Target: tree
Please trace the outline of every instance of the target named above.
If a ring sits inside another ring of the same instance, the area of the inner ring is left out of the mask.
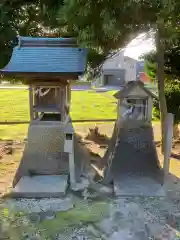
[[[174,114],[174,128],[173,135],[174,139],[180,138],[178,125],[180,122],[180,81],[178,80],[170,80],[166,82],[165,87],[165,95],[167,104],[167,108],[168,112],[170,112]],[[154,110],[155,116],[156,118],[160,118],[159,104],[157,100],[154,100]]]
[[[177,125],[178,125],[180,118],[179,114],[180,108],[180,103],[179,105],[180,100],[179,95],[180,97],[180,70],[178,61],[180,58],[179,46],[180,40],[180,36],[176,35],[170,42],[168,40],[165,44],[164,57],[165,80],[165,94],[167,105],[167,110],[175,115],[174,136],[176,138],[178,137],[179,133]],[[148,74],[152,79],[156,80],[156,71],[157,73],[156,60],[157,56],[156,51],[154,51],[146,56],[146,70]],[[159,116],[159,109],[157,105],[157,102],[155,102],[155,107],[158,118]]]
[[[165,119],[167,111],[164,88],[164,43],[166,32],[166,28],[170,22],[174,21],[174,15],[176,19],[177,14],[176,10],[173,17],[172,11],[174,6],[177,5],[177,1],[174,1],[174,5],[168,3],[164,0],[153,1],[147,0],[135,0],[121,1],[103,0],[105,1],[81,0],[76,1],[70,0],[65,0],[59,14],[59,23],[66,27],[64,29],[73,33],[87,46],[97,49],[105,55],[114,49],[124,46],[127,41],[129,40],[132,35],[136,35],[139,31],[146,30],[146,31],[152,28],[156,31],[157,64],[157,69],[158,89],[160,105],[162,137],[162,146],[164,146],[164,137]]]
[[[140,1],[134,0],[121,1],[103,0],[99,1],[91,0],[81,0],[75,1],[71,0],[57,1],[54,0],[50,6],[44,6],[44,12],[50,16],[48,21],[44,23],[53,27],[55,22],[56,28],[60,35],[67,36],[73,36],[78,38],[79,43],[86,47],[88,47],[89,51],[97,54],[90,54],[88,60],[89,65],[93,68],[98,67],[112,51],[116,50],[123,47],[131,40],[141,32],[148,30],[152,27],[152,23],[156,22],[156,14],[159,10],[158,9],[157,1],[153,0]]]
[[[169,44],[165,44],[164,55],[164,68],[165,78],[166,80],[179,79],[180,81],[180,64],[179,66],[180,58],[180,34],[179,36],[178,34],[177,39],[172,40],[170,46]],[[146,61],[145,62],[145,69],[148,75],[151,79],[151,80],[155,80],[156,78],[156,51],[154,51],[144,56]]]

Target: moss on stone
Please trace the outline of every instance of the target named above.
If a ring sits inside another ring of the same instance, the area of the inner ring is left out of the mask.
[[[64,232],[68,230],[72,227],[74,227],[80,225],[81,223],[85,224],[99,221],[109,214],[109,210],[108,212],[109,207],[108,203],[100,202],[96,203],[86,204],[81,203],[81,205],[79,204],[73,209],[63,212],[56,213],[56,218],[52,220],[45,220],[38,224],[38,228],[43,229],[46,231],[47,235],[54,235],[58,233]]]

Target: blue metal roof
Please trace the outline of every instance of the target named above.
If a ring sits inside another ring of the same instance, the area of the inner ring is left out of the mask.
[[[6,72],[11,73],[73,73],[84,73],[86,66],[87,49],[77,47],[70,42],[75,39],[60,38],[43,38],[23,37],[19,37],[19,44],[15,47],[13,51],[12,56],[8,64],[5,68],[0,71],[6,74]]]

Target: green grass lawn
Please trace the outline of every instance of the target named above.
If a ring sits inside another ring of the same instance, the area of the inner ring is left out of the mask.
[[[91,119],[95,120],[102,119],[112,119],[116,118],[116,99],[111,95],[114,93],[113,91],[104,93],[97,93],[93,91],[72,91],[72,95],[71,116],[73,120],[86,120]],[[19,90],[15,89],[0,89],[0,122],[9,121],[28,121],[29,119],[28,91],[23,89]]]

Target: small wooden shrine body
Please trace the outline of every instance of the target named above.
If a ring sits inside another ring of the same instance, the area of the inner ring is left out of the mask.
[[[80,75],[84,74],[86,66],[86,60],[87,50],[79,47],[78,46],[75,39],[71,38],[46,38],[24,37],[19,37],[19,43],[14,49],[10,61],[6,67],[0,71],[1,75],[13,77],[18,80],[25,79],[29,86],[29,95],[30,117],[31,121],[28,132],[28,138],[24,153],[19,167],[16,173],[13,185],[15,186],[23,176],[29,176],[30,173],[34,173],[37,175],[59,175],[63,174],[70,175],[71,183],[76,182],[75,175],[74,148],[74,130],[69,116],[71,97],[70,81],[77,80]]]
[[[150,125],[152,120],[152,114],[153,98],[156,98],[156,96],[144,86],[144,83],[140,81],[133,81],[128,83],[125,87],[114,95],[115,98],[118,99],[118,107],[117,111],[118,115],[118,121],[120,124],[120,126],[128,125],[129,126],[137,126]]]
[[[69,114],[71,97],[71,93],[70,84],[68,80],[65,80],[60,82],[56,81],[48,82],[48,83],[44,81],[36,83],[37,82],[30,81],[29,96],[30,111],[30,115],[31,121],[58,121],[62,122],[66,121]]]

